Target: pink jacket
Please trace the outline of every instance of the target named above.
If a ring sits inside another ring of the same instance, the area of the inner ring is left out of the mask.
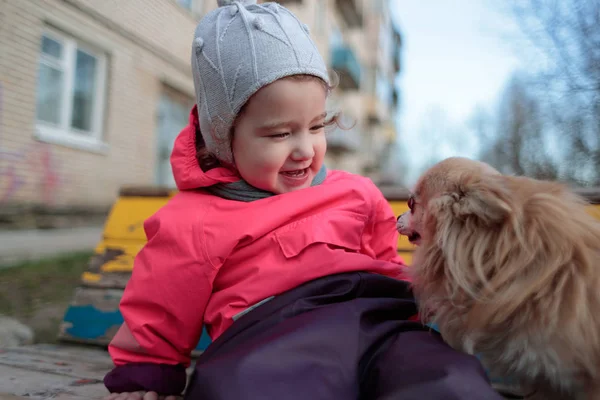
[[[109,351],[116,365],[137,362],[189,365],[191,352],[198,343],[204,323],[213,340],[232,324],[234,316],[266,298],[286,291],[310,280],[332,274],[359,270],[377,273],[401,279],[404,263],[397,254],[397,235],[394,215],[387,201],[369,179],[341,171],[331,171],[321,185],[248,203],[223,199],[197,189],[221,182],[231,182],[240,178],[234,173],[221,167],[204,173],[198,166],[195,157],[194,135],[197,122],[195,110],[191,111],[189,124],[177,138],[171,159],[175,179],[180,192],[144,224],[148,242],[135,259],[132,276],[125,290],[120,306],[125,322],[109,346]]]

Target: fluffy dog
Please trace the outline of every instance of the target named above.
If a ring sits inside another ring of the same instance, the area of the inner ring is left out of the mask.
[[[534,399],[600,399],[600,223],[586,211],[586,202],[559,183],[503,175],[484,163],[462,158],[449,158],[431,167],[419,180],[409,202],[410,210],[398,217],[397,230],[416,245],[411,269],[415,295],[419,302],[421,317],[427,322],[436,323],[444,339],[454,348],[479,356],[491,375],[516,377],[522,388],[532,389]]]

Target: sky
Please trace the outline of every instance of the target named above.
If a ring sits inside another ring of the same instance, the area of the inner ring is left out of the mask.
[[[521,66],[515,51],[515,41],[508,38],[515,32],[510,19],[490,0],[439,0],[431,1],[391,0],[392,18],[399,28],[403,38],[401,53],[402,69],[397,81],[401,96],[401,105],[398,117],[398,133],[401,148],[396,151],[396,155],[403,158],[408,167],[403,180],[408,186],[412,185],[423,168],[433,160],[453,155],[477,157],[478,145],[476,137],[465,128],[476,105],[493,108],[503,87],[513,71]]]

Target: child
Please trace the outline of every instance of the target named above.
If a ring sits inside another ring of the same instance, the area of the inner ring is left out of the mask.
[[[324,113],[330,82],[326,66],[304,25],[285,8],[275,3],[256,4],[252,1],[219,1],[220,8],[208,14],[198,25],[193,43],[192,68],[197,98],[187,126],[177,138],[170,162],[180,192],[144,224],[148,240],[136,259],[133,272],[122,299],[121,311],[125,321],[108,348],[116,366],[104,379],[112,398],[144,398],[181,394],[186,384],[185,370],[205,324],[214,341],[198,360],[185,394],[188,399],[418,399],[498,399],[476,359],[452,350],[436,335],[414,320],[416,309],[408,284],[402,280],[404,265],[396,253],[397,237],[395,218],[386,200],[369,179],[339,171],[326,171],[323,161],[326,149],[325,126],[336,122]]]

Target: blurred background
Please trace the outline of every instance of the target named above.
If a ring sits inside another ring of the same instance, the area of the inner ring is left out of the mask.
[[[307,24],[328,65],[340,75],[340,84],[328,102],[331,110],[341,110],[355,125],[351,131],[336,131],[329,135],[328,167],[343,169],[371,177],[377,185],[410,188],[424,168],[450,155],[461,155],[485,160],[506,173],[563,181],[574,186],[600,187],[600,3],[596,0],[440,0],[431,2],[400,0],[280,0]],[[53,340],[57,325],[88,261],[103,234],[105,220],[123,186],[174,187],[169,160],[174,139],[186,122],[195,97],[190,67],[190,47],[196,22],[216,5],[216,0],[5,0],[0,2],[0,314],[10,315],[32,327],[44,339]]]

